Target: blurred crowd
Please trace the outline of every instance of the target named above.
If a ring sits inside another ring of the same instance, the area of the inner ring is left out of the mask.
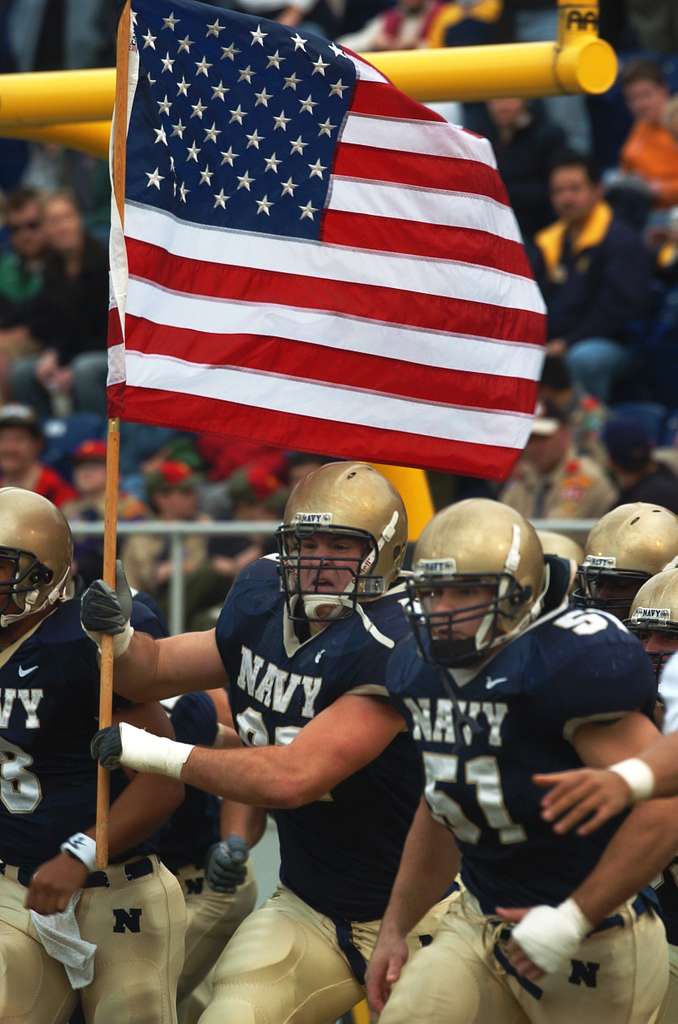
[[[601,0],[600,33],[616,47],[622,67],[617,83],[604,97],[555,97],[533,102],[515,98],[441,106],[441,113],[490,138],[548,309],[548,348],[534,429],[523,457],[506,485],[431,473],[430,482],[436,506],[474,495],[498,496],[531,518],[595,518],[623,501],[652,501],[678,511],[678,6],[674,0]],[[101,520],[105,480],[107,256],[110,192],[105,164],[63,148],[0,139],[0,483],[29,487],[53,499],[75,520]],[[125,423],[122,427],[120,520],[276,522],[292,484],[324,457],[277,451],[248,443]],[[556,38],[556,0],[213,0],[213,6],[231,8],[321,33],[359,51],[450,46]],[[7,0],[0,7],[0,72],[100,66],[113,63],[115,5],[106,0]],[[270,535],[213,537],[197,532],[185,544],[186,607],[189,629],[206,623],[242,566],[270,549]],[[172,565],[168,538],[132,534],[122,549],[130,581],[166,605]],[[91,536],[78,541],[78,566],[86,580],[100,573],[101,542]]]

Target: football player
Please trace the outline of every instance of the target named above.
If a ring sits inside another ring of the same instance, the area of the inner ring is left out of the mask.
[[[185,956],[177,992],[179,1024],[195,1024],[209,1001],[211,990],[206,978],[239,924],[254,908],[257,891],[252,870],[248,862],[250,848],[261,838],[265,825],[265,812],[225,801],[187,785],[185,800],[158,836],[158,852],[162,861],[178,878],[185,898],[187,913]],[[232,725],[225,690],[189,693],[167,703],[176,741],[199,744],[208,747],[220,747],[223,735],[222,722]]]
[[[590,532],[586,543],[584,560],[580,568],[580,587],[573,592],[575,606],[606,610],[623,620],[627,618],[635,595],[642,584],[665,567],[678,553],[678,517],[664,507],[643,502],[620,505],[602,517]]]
[[[666,662],[678,649],[678,569],[674,568],[655,575],[640,588],[633,602],[631,616],[626,625],[642,642],[654,665],[658,681]],[[667,993],[657,1024],[673,1024],[678,1018],[678,861],[674,860],[661,874],[661,881],[656,887],[669,944],[669,961],[670,975]],[[595,807],[584,804],[577,813],[564,815],[565,806],[556,813],[563,814],[557,826],[559,830],[567,830],[588,817]],[[556,807],[557,793],[552,792],[545,801],[545,807]],[[584,835],[597,826],[592,819],[581,831]],[[578,782],[583,782],[578,773],[569,773]],[[623,778],[616,774],[616,781],[624,785]],[[568,803],[567,810],[577,805]],[[564,779],[568,776],[564,774],[558,777]],[[547,775],[544,780],[553,781]],[[662,692],[662,686],[660,681],[660,697]]]
[[[95,869],[96,772],[89,756],[89,744],[97,727],[99,669],[96,647],[81,629],[79,598],[73,597],[71,532],[61,512],[44,497],[19,488],[2,488],[0,498],[0,1020],[26,1024],[58,1024],[69,1019],[79,989],[86,1022],[132,1020],[146,1024],[169,1024],[176,1021],[175,992],[183,955],[185,907],[178,881],[161,865],[146,840],[182,801],[183,787],[175,781],[139,774],[129,782],[124,772],[112,773],[109,827],[110,864],[104,872]],[[166,737],[172,735],[165,711],[155,702],[132,707],[118,699],[114,716]],[[137,629],[154,631],[154,619],[143,606],[132,610]],[[67,911],[60,930],[51,915]],[[96,945],[92,974],[90,948],[82,942]],[[69,951],[83,957],[79,966],[69,955]]]
[[[271,808],[277,823],[281,850],[280,886],[270,900],[242,923],[216,967],[214,998],[201,1024],[234,1020],[251,1023],[323,1024],[335,1020],[364,996],[363,976],[422,786],[420,760],[399,713],[388,704],[384,671],[394,644],[408,629],[403,609],[404,589],[398,578],[407,542],[407,518],[400,496],[377,470],[363,463],[331,463],[309,474],[292,490],[278,536],[279,556],[261,559],[240,574],[226,601],[215,631],[155,641],[131,632],[127,604],[101,583],[92,584],[83,604],[83,623],[93,635],[112,631],[127,650],[116,660],[116,688],[137,700],[230,683],[229,696],[234,719],[245,749],[216,750],[175,743],[157,745],[138,730],[112,728],[99,736],[98,749],[103,763],[139,764],[234,800]],[[416,947],[430,935],[439,912],[436,908],[426,920],[414,923],[409,942]],[[454,879],[450,869],[437,897],[441,900]]]
[[[663,926],[639,880],[620,874],[606,870],[629,844],[644,852],[646,872],[665,866],[678,843],[678,827],[667,837],[676,806],[648,805],[624,822],[618,819],[589,839],[555,836],[541,816],[539,794],[531,780],[536,769],[610,763],[645,746],[657,732],[651,720],[655,691],[653,672],[641,646],[613,616],[567,608],[568,562],[544,558],[535,530],[514,510],[495,502],[472,498],[440,512],[425,529],[415,551],[409,610],[416,635],[402,641],[391,658],[386,685],[406,716],[427,772],[425,794],[411,831],[369,973],[369,996],[386,1024],[425,1020],[435,1024],[479,1024],[492,1021],[562,1024],[573,1020],[641,1024],[654,1019],[667,985],[667,953]],[[431,903],[452,861],[458,862],[461,853],[461,884],[432,943],[412,956],[389,997],[389,991],[408,955],[402,936]],[[518,922],[511,942],[505,921]]]
[[[555,532],[538,530],[537,534],[539,538],[542,549],[545,555],[551,554],[562,558],[566,558],[574,562],[578,566],[584,561],[584,551],[578,543],[566,535]]]

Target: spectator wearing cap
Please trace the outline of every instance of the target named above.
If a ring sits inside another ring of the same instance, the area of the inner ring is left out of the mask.
[[[630,369],[631,361],[624,343],[628,324],[643,312],[648,301],[651,277],[651,259],[640,237],[616,215],[603,199],[597,170],[587,158],[572,154],[558,158],[550,172],[550,195],[559,220],[536,234],[535,241],[537,249],[536,276],[548,308],[548,354],[565,356],[575,385],[604,402],[608,402],[614,382]]]
[[[590,457],[577,455],[574,449],[572,432],[566,413],[556,405],[543,403],[538,406],[531,434],[524,453],[500,496],[500,500],[509,505],[524,516],[531,519],[556,518],[599,518],[615,503],[616,491],[602,469]]]
[[[45,269],[43,287],[33,302],[29,326],[31,334],[44,348],[40,356],[17,360],[10,375],[10,387],[13,397],[34,407],[44,419],[51,415],[55,396],[65,396],[77,410],[106,415],[105,385],[107,370],[106,340],[108,304],[108,257],[104,248],[87,234],[80,210],[74,197],[69,192],[58,192],[45,199],[45,228],[50,250]]]
[[[161,522],[207,522],[209,518],[199,513],[198,491],[200,476],[183,463],[168,461],[146,476],[146,496],[157,519]],[[170,557],[170,538],[168,534],[156,536],[134,534],[123,547],[123,560],[130,585],[154,596],[166,616],[168,611],[169,583],[172,573],[172,563]],[[202,585],[200,574],[207,561],[207,536],[196,534],[183,537],[183,575],[186,617],[189,629],[195,605],[193,594],[195,588],[201,589]]]
[[[66,505],[63,510],[69,519],[103,519],[105,504],[106,465],[106,442],[98,439],[84,440],[76,449],[72,455],[73,473],[73,484],[77,493],[76,500]],[[138,498],[123,491],[118,495],[118,519],[123,520],[146,518],[150,509]]]
[[[619,417],[609,421],[603,432],[603,440],[607,450],[611,469],[619,486],[619,494],[615,505],[641,501],[661,505],[678,514],[678,479],[666,463],[654,461],[651,440],[642,423],[629,417]]]
[[[73,472],[73,483],[77,493],[75,500],[67,502],[63,507],[64,514],[72,521],[100,522],[104,520],[106,472],[106,443],[102,440],[85,440],[77,447],[72,456]],[[80,577],[86,584],[102,576],[103,542],[100,537],[84,537],[76,540],[74,558]],[[118,520],[125,521],[146,518],[149,510],[141,500],[134,496],[121,492],[118,499]]]
[[[44,439],[38,419],[31,408],[19,404],[9,404],[0,409],[0,485],[20,487],[42,495],[60,507],[76,498],[76,492],[57,472],[40,461],[40,455],[44,446]]]

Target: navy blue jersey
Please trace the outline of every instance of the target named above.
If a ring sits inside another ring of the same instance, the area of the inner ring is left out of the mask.
[[[90,754],[90,740],[98,728],[99,668],[95,643],[85,635],[80,623],[80,600],[75,598],[58,606],[0,667],[0,860],[32,870],[57,854],[61,843],[72,834],[92,827],[96,814],[96,765]],[[157,634],[155,617],[142,605],[135,605],[131,622],[141,631]],[[115,799],[127,783],[125,773],[119,770],[111,775],[111,800]],[[125,852],[124,857],[150,848],[146,843]],[[127,706],[128,702],[116,697],[114,707]]]
[[[220,839],[220,802],[217,797],[191,786],[185,786],[185,800],[158,835],[158,852],[163,862],[174,871],[188,865],[203,866],[205,855],[209,847]],[[174,704],[170,716],[177,741],[208,747],[214,746],[218,732],[217,708],[209,695],[202,692],[193,692],[184,695]]]
[[[386,699],[385,671],[392,646],[408,629],[398,590],[337,621],[301,644],[285,611],[275,559],[264,558],[248,567],[239,577],[228,596],[216,628],[217,643],[230,681],[230,698],[234,719],[243,741],[249,745],[287,744],[318,714],[346,693],[363,693]],[[372,920],[383,915],[397,870],[404,841],[422,790],[420,759],[410,738],[404,732],[373,762],[347,779],[322,799],[298,809],[273,811],[278,826],[281,854],[281,881],[322,914],[345,920]]]
[[[475,672],[450,671],[447,677],[458,706],[457,712],[444,687],[443,669],[424,663],[412,637],[398,644],[387,671],[389,692],[405,714],[424,759],[427,801],[435,817],[452,830],[463,855],[462,877],[487,914],[498,906],[555,905],[565,899],[590,872],[622,819],[615,819],[589,837],[557,836],[539,814],[542,791],[531,782],[533,773],[562,771],[582,766],[571,741],[578,726],[588,721],[611,721],[636,708],[651,717],[656,694],[655,674],[639,642],[610,614],[575,610],[553,613],[499,652],[491,661]],[[468,724],[459,725],[459,711],[475,723],[476,731]]]

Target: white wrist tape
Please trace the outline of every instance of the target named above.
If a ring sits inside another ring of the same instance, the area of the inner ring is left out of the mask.
[[[140,772],[154,773],[176,778],[180,777],[183,766],[194,748],[194,745],[177,742],[164,737],[160,737],[124,722],[119,725],[122,745],[121,765]]]
[[[75,833],[62,843],[59,851],[69,853],[84,864],[90,873],[94,871],[96,867],[96,843],[94,839],[87,835],[82,833]]]
[[[122,656],[127,650],[130,644],[135,631],[129,622],[127,622],[124,631],[112,637],[113,643],[113,653],[114,659]],[[101,644],[103,633],[85,630],[86,633],[95,644],[101,653]]]
[[[543,905],[531,909],[521,922],[513,928],[512,936],[531,960],[546,973],[553,973],[567,965],[585,937],[592,929],[592,924],[587,920],[574,900],[569,898],[556,908]]]
[[[639,758],[630,758],[610,766],[609,770],[621,776],[627,784],[631,793],[633,803],[651,798],[654,790],[655,782],[653,771],[647,763]]]

